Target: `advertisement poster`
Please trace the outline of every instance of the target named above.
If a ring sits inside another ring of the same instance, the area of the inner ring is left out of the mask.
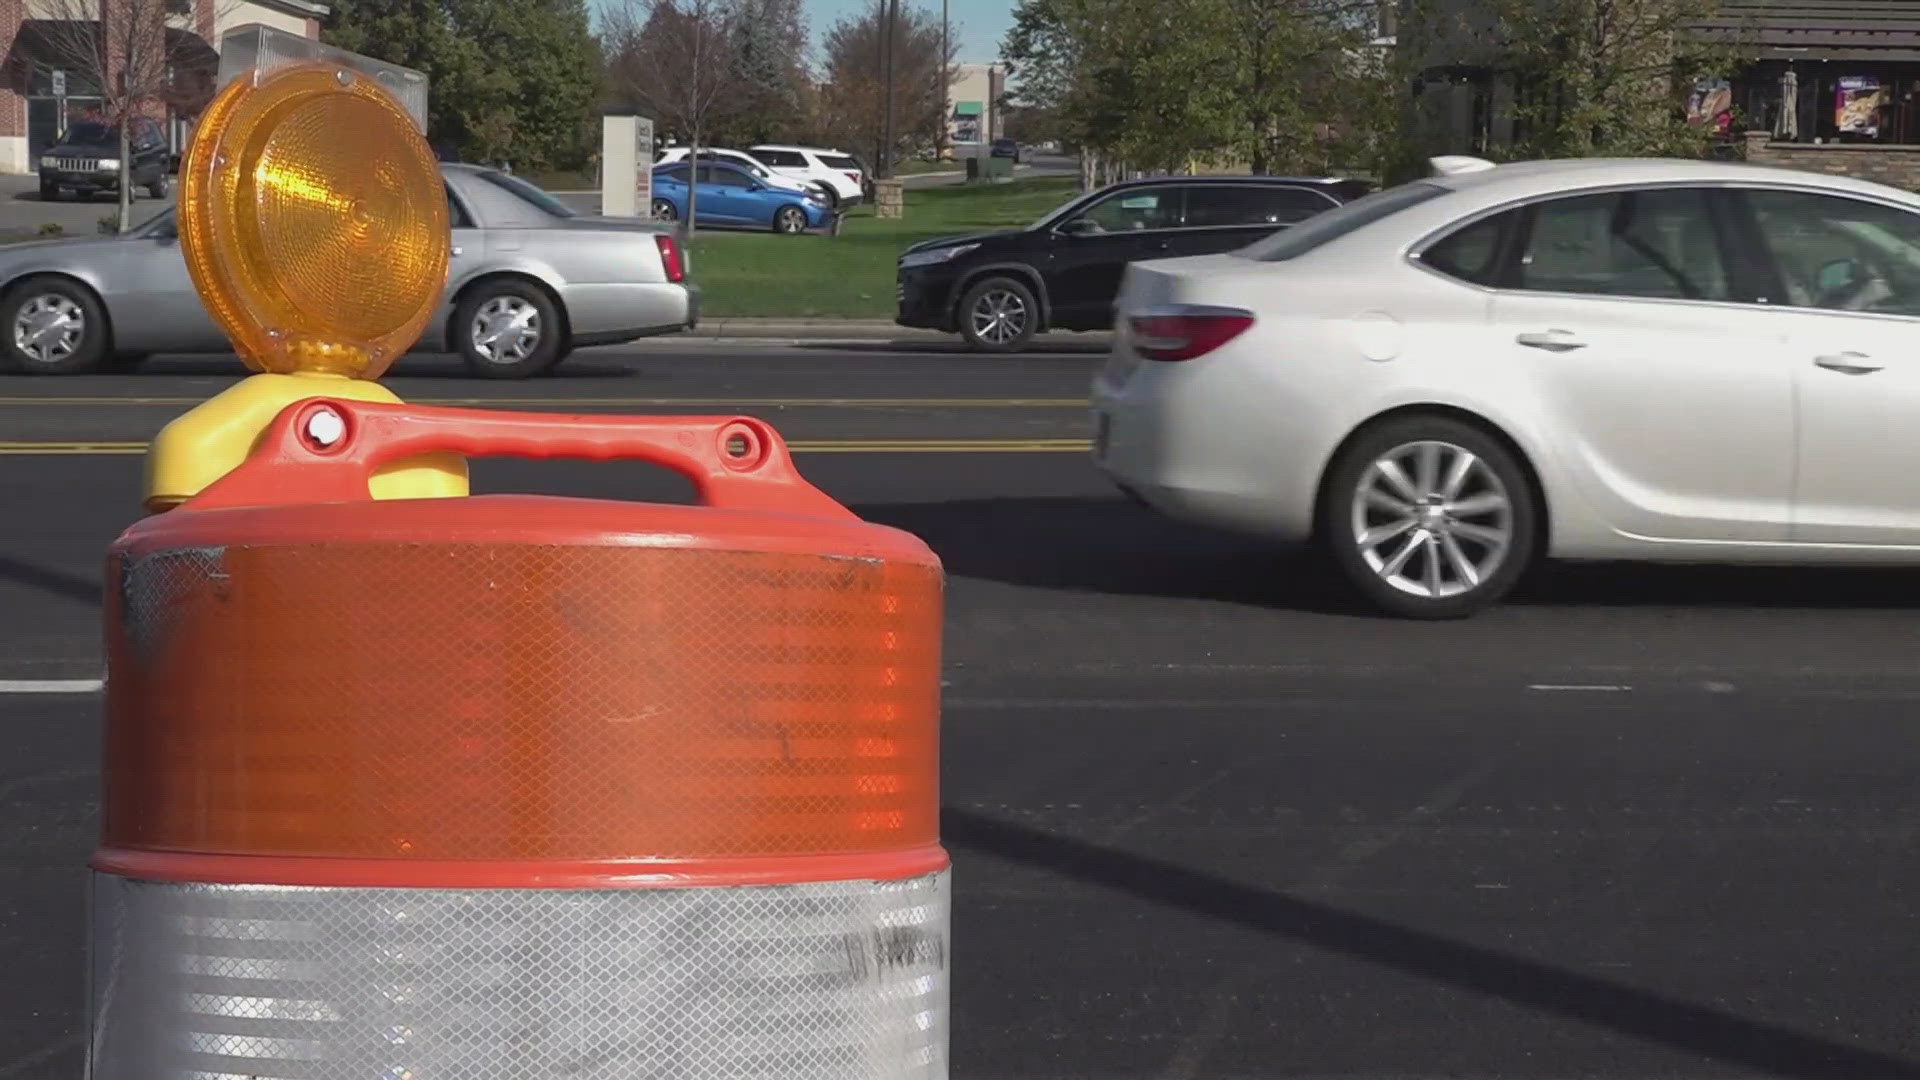
[[[1835,116],[1836,128],[1840,133],[1872,137],[1878,135],[1881,109],[1888,103],[1888,90],[1877,78],[1857,76],[1839,78],[1836,96]]]
[[[1725,79],[1703,79],[1698,82],[1689,98],[1688,109],[1688,122],[1697,126],[1712,126],[1718,131],[1730,125],[1732,114],[1732,87]]]

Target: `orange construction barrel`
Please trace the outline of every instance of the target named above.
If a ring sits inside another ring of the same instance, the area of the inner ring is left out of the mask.
[[[798,476],[777,433],[754,418],[543,416],[310,399],[284,409],[243,464],[177,509],[139,521],[111,549],[106,616],[109,665],[102,843],[94,859],[91,1078],[228,1077],[340,1080],[944,1077],[947,1072],[948,859],[937,838],[937,765],[942,576],[937,558],[915,537],[862,521]],[[372,500],[367,479],[385,463],[431,454],[646,460],[692,478],[702,505],[676,506],[531,496]]]

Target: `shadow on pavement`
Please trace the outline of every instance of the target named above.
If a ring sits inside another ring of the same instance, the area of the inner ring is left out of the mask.
[[[1005,354],[976,353],[960,340],[928,339],[915,337],[887,340],[857,341],[806,341],[796,343],[799,348],[843,353],[852,352],[916,353],[932,355],[968,355],[985,362],[1016,360],[1024,356],[1042,355],[1103,356],[1107,350],[1106,342],[1037,342],[1018,352]]]
[[[862,517],[918,534],[939,553],[951,574],[1041,588],[1227,601],[1333,614],[1368,614],[1302,550],[1271,542],[1180,524],[1118,498],[1040,497],[865,505],[854,508]],[[1538,569],[1507,602],[1517,604],[1593,607],[1655,606],[1737,608],[1920,608],[1920,572],[1903,568],[1781,567],[1607,563],[1549,565]]]
[[[864,519],[914,532],[935,549],[950,574],[1040,588],[1115,594],[1205,599],[1333,613],[1350,613],[1350,602],[1302,554],[1256,539],[1183,525],[1117,498],[1059,497],[958,500],[952,502],[860,505],[852,508]]]
[[[73,573],[43,566],[0,554],[0,582],[10,582],[56,596],[96,606],[103,601],[103,587],[99,582]]]
[[[1329,952],[1413,975],[1451,988],[1492,996],[1540,1013],[1554,1015],[1767,1075],[1802,1077],[1920,1077],[1920,1063],[1783,1028],[1552,965],[1237,882],[1171,862],[1134,855],[967,811],[945,808],[942,817],[943,840],[953,850],[976,852]]]

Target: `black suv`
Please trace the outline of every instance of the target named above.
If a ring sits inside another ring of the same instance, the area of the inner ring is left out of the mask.
[[[39,163],[39,184],[41,201],[56,201],[66,189],[82,196],[117,191],[119,179],[120,129],[102,121],[75,122],[54,146],[44,152]],[[168,190],[169,151],[158,123],[143,117],[135,121],[130,140],[132,163],[130,173],[134,187],[144,189],[155,198],[164,198]]]
[[[1256,177],[1175,177],[1125,182],[1077,197],[1024,230],[937,239],[915,244],[897,262],[897,324],[960,333],[976,349],[1000,352],[1017,350],[1043,329],[1102,330],[1113,326],[1113,306],[1128,262],[1233,251],[1275,231],[1365,194],[1372,185],[1356,180]]]

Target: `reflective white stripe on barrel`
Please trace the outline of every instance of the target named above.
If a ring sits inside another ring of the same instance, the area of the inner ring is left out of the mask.
[[[595,1080],[736,1078],[934,1080],[946,1076],[948,874],[944,872],[896,881],[866,880],[749,887],[568,890],[352,889],[152,882],[95,874],[92,1080],[246,1077],[256,1080],[524,1080],[554,1076]]]

